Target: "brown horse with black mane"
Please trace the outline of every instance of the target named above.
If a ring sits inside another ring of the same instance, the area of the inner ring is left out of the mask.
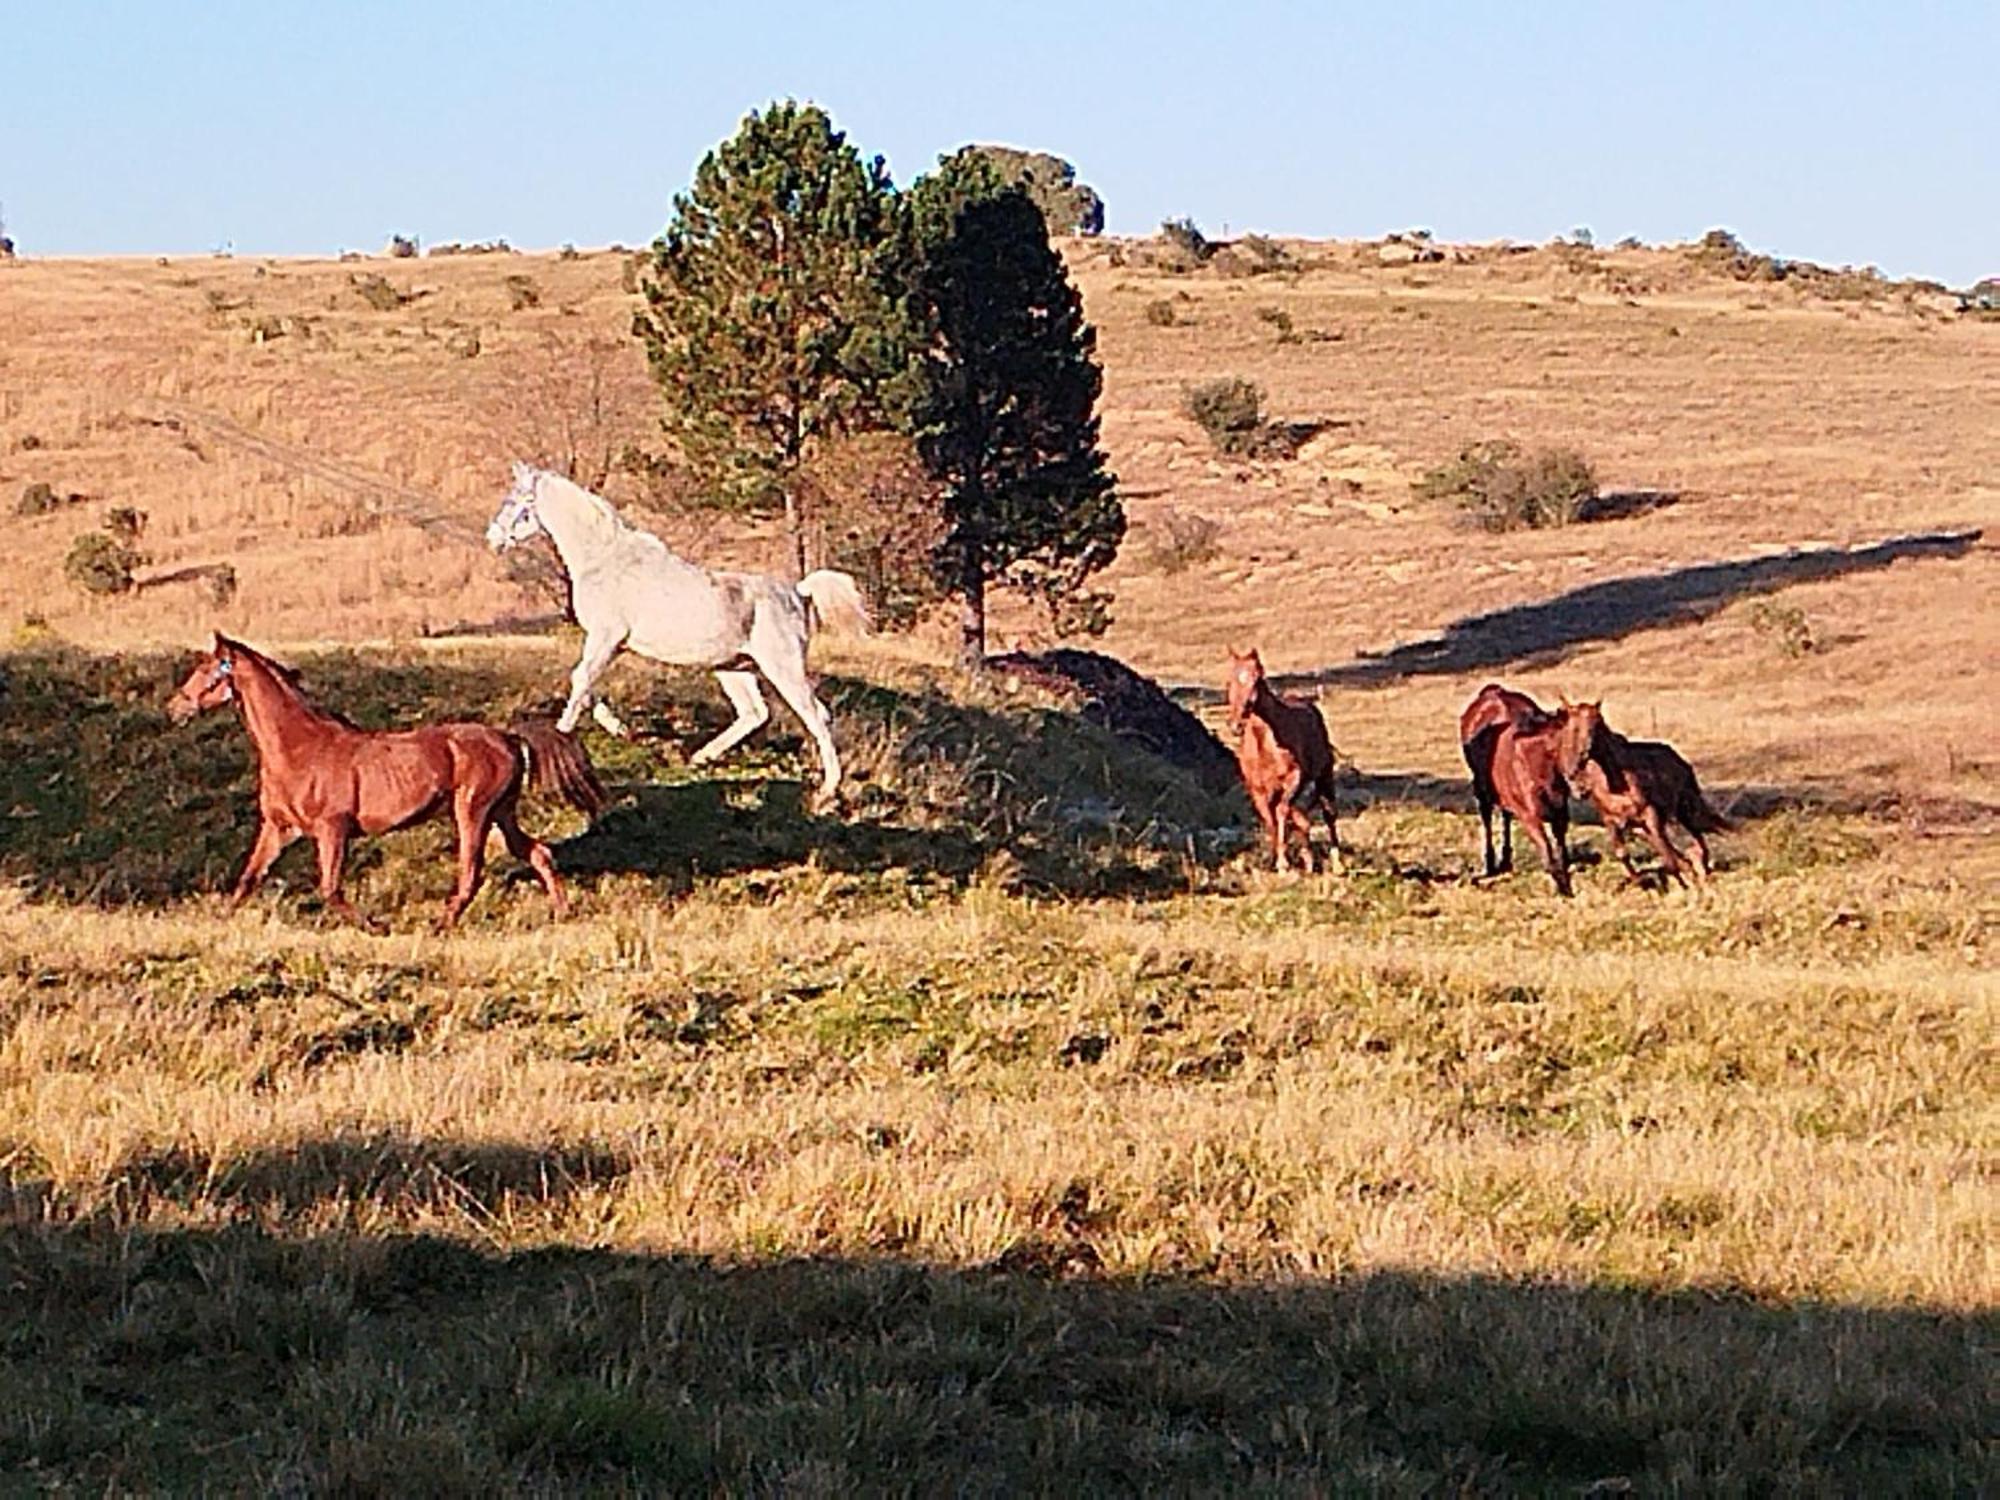
[[[1491,817],[1499,801],[1493,781],[1493,759],[1501,729],[1510,724],[1533,726],[1548,721],[1552,716],[1530,697],[1491,682],[1480,689],[1460,715],[1461,748],[1471,775],[1472,785],[1482,823],[1484,871],[1489,878],[1512,868],[1511,836],[1513,815],[1500,806],[1502,843],[1496,858]]]
[[[1297,828],[1308,873],[1313,867],[1308,810],[1317,802],[1331,837],[1330,866],[1339,870],[1342,858],[1335,804],[1335,756],[1324,721],[1316,704],[1279,695],[1269,684],[1258,651],[1239,653],[1232,649],[1230,671],[1225,690],[1229,723],[1237,738],[1237,759],[1251,802],[1270,837],[1277,869],[1288,870],[1287,832]]]
[[[301,836],[312,837],[318,848],[320,893],[330,911],[364,922],[340,891],[348,843],[357,834],[377,834],[418,825],[450,810],[456,823],[458,879],[439,926],[454,924],[480,887],[488,834],[497,825],[511,853],[531,865],[561,918],[569,907],[548,846],[520,829],[516,807],[525,782],[555,792],[593,818],[604,808],[606,796],[580,743],[547,724],[526,723],[504,730],[477,723],[430,725],[407,731],[370,732],[308,702],[290,671],[243,644],[219,635],[166,705],[176,724],[224,704],[236,704],[258,759],[259,832],[230,900],[232,910],[247,898],[285,847]]]
[[[1660,742],[1630,740],[1608,728],[1597,703],[1571,704],[1565,700],[1561,716],[1563,721],[1560,768],[1572,791],[1592,802],[1608,830],[1615,853],[1633,878],[1638,874],[1623,837],[1635,827],[1659,855],[1667,875],[1685,886],[1688,861],[1667,836],[1666,823],[1676,822],[1691,836],[1696,852],[1694,867],[1698,880],[1708,881],[1712,865],[1704,835],[1734,826],[1705,800],[1691,765],[1670,746]]]

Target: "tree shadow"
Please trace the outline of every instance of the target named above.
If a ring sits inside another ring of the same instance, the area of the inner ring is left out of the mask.
[[[595,829],[560,846],[559,864],[586,877],[629,871],[681,889],[704,877],[806,863],[857,874],[897,870],[964,882],[1004,852],[1010,884],[1077,895],[1154,895],[1185,888],[1185,859],[1218,859],[1192,838],[1226,817],[1222,798],[1183,772],[1071,712],[1022,702],[1003,711],[931,692],[830,677],[823,686],[853,774],[851,800],[839,816],[810,816],[798,772],[811,758],[794,727],[782,716],[716,771],[698,779],[660,765],[656,750],[586,733],[605,780],[625,796]],[[112,658],[62,651],[12,654],[0,675],[0,872],[40,894],[107,905],[155,905],[227,887],[246,855],[256,815],[255,767],[245,730],[227,710],[172,728],[161,707],[187,663],[170,655]],[[342,651],[302,661],[309,695],[367,730],[475,718],[499,724],[546,693],[544,676],[495,664],[405,660]],[[648,673],[621,702],[683,744],[700,743],[727,721],[728,709],[707,679]],[[441,852],[450,830],[436,824],[358,843],[350,867],[359,876],[417,858],[448,871]]]
[[[1616,640],[1638,632],[1700,623],[1739,598],[1858,572],[1882,569],[1906,559],[1957,559],[1967,554],[1984,533],[1970,530],[1893,538],[1864,547],[1799,549],[1773,556],[1693,566],[1659,574],[1613,579],[1587,585],[1547,600],[1466,617],[1449,625],[1441,635],[1340,665],[1277,677],[1279,686],[1290,689],[1339,684],[1370,685],[1425,675],[1459,675],[1516,664],[1549,665],[1590,642]]]
[[[229,1223],[166,1228],[145,1221],[145,1181],[115,1210],[84,1214],[58,1206],[44,1183],[0,1183],[0,1465],[52,1489],[305,1489],[330,1493],[516,1493],[561,1488],[686,1492],[1124,1493],[1673,1490],[1975,1493],[1991,1483],[1989,1350],[1995,1319],[1921,1308],[1760,1301],[1730,1288],[1671,1292],[1401,1270],[1274,1283],[1102,1276],[1083,1223],[968,1270],[901,1257],[738,1260],[572,1248],[488,1254],[459,1239],[332,1228],[383,1186],[375,1154],[305,1144],[305,1187],[228,1201]],[[546,1169],[542,1152],[513,1150],[482,1210],[503,1215],[517,1183],[532,1197]],[[421,1160],[462,1161],[462,1147],[403,1141]]]

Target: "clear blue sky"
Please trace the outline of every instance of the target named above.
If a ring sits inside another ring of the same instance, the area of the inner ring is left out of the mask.
[[[1673,4],[1308,4],[1262,0],[872,3],[868,0],[677,5],[478,3],[74,3],[0,7],[0,203],[24,254],[155,252],[321,253],[379,246],[392,231],[433,239],[505,237],[521,247],[649,241],[699,158],[752,107],[783,96],[820,101],[865,153],[885,155],[902,182],[967,140],[1002,141],[1065,154],[1106,198],[1113,232],[1147,233],[1165,216],[1193,215],[1206,229],[1352,237],[1426,225],[1443,237],[1542,239],[1584,224],[1599,238],[1685,239],[1724,225],[1759,250],[1964,283],[2000,272],[2000,0],[1941,5]]]

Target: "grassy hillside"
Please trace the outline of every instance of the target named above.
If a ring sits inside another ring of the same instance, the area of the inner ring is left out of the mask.
[[[1984,1463],[1976,1361],[1989,1299],[1990,932],[1965,882],[1990,890],[1991,864],[1951,872],[1869,820],[1791,808],[1726,837],[1714,890],[1665,896],[1624,886],[1588,829],[1580,899],[1560,904],[1537,872],[1475,886],[1476,839],[1455,787],[1360,777],[1349,785],[1353,874],[1281,881],[1234,851],[1239,813],[1042,704],[976,697],[893,661],[833,688],[860,802],[845,820],[802,819],[803,747],[781,740],[723,778],[697,778],[598,739],[621,804],[590,834],[553,818],[581,915],[555,926],[532,883],[505,869],[448,942],[423,930],[451,875],[436,829],[365,845],[353,895],[396,929],[384,939],[320,923],[305,863],[235,920],[215,902],[252,828],[247,761],[232,719],[166,732],[155,715],[174,661],[30,652],[7,660],[6,871],[27,887],[0,907],[0,1270],[12,1291],[0,1343],[0,1456],[60,1484],[397,1489],[577,1485],[998,1487],[1036,1473],[1100,1487],[1589,1483],[1968,1486]],[[537,699],[560,656],[307,657],[308,684],[367,720],[504,710]],[[720,715],[697,683],[655,678],[639,717],[694,737]]]
[[[1347,875],[1276,878],[1248,848],[1247,814],[1030,693],[964,683],[931,637],[815,647],[853,794],[837,818],[802,813],[810,757],[784,717],[720,769],[683,763],[726,711],[704,676],[621,665],[611,688],[653,739],[634,747],[589,734],[616,804],[594,830],[538,805],[579,906],[566,925],[504,858],[455,937],[427,930],[452,881],[439,827],[362,844],[348,891],[386,937],[328,923],[299,852],[242,914],[220,909],[255,822],[250,758],[231,717],[169,729],[159,708],[210,627],[239,632],[302,667],[308,690],[367,724],[513,712],[561,691],[573,639],[419,640],[535,607],[482,551],[170,412],[201,411],[387,477],[459,524],[484,521],[512,453],[542,441],[537,398],[626,317],[615,255],[382,262],[23,263],[0,270],[0,511],[37,479],[89,502],[4,523],[0,735],[0,1472],[29,1487],[343,1492],[1220,1490],[1977,1492],[1990,1486],[1996,876],[1994,553],[2000,331],[1878,287],[1848,301],[1719,279],[1676,251],[1480,253],[1460,264],[1384,266],[1372,246],[1297,246],[1279,275],[1172,274],[1071,247],[1108,364],[1105,436],[1134,513],[1109,649],[1175,684],[1211,685],[1232,642],[1318,690],[1342,752]],[[1705,891],[1630,886],[1588,823],[1572,903],[1533,867],[1486,883],[1453,726],[1460,703],[1491,678],[1604,699],[1614,726],[1678,743],[1736,823]],[[1611,485],[1679,491],[1672,507],[1554,532],[1489,536],[1412,497],[1409,481],[1474,438],[1579,446]],[[155,572],[231,560],[243,588],[221,608],[183,582],[93,602],[58,581],[67,540],[110,502],[146,508]],[[1331,424],[1289,463],[1224,461],[1177,411],[1183,382],[1238,372],[1262,382],[1279,418]],[[657,516],[697,556],[775,562],[766,534]],[[1217,522],[1213,556],[1171,558],[1169,511]],[[644,379],[618,340],[601,366],[643,427]],[[408,300],[371,307],[353,275],[383,274]]]

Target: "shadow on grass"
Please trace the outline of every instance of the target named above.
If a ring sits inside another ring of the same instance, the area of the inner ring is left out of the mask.
[[[699,879],[815,861],[831,870],[864,873],[896,869],[962,882],[1003,851],[1019,884],[1068,894],[1142,896],[1183,888],[1184,841],[1173,833],[1228,818],[1227,804],[1178,771],[1069,713],[1025,704],[1005,711],[859,681],[830,678],[823,688],[854,763],[856,805],[839,816],[809,816],[796,770],[810,759],[788,721],[777,721],[712,779],[663,774],[652,753],[591,735],[591,748],[627,795],[594,829],[559,846],[558,863],[584,878],[629,871],[680,891]],[[187,662],[171,655],[104,657],[61,651],[13,654],[0,663],[0,873],[46,895],[109,904],[160,904],[230,884],[255,831],[255,770],[247,737],[233,713],[218,712],[176,729],[161,709]],[[308,694],[369,729],[470,718],[500,723],[548,694],[545,660],[509,667],[337,653],[302,660]],[[683,743],[700,743],[729,717],[706,675],[684,681],[650,672],[625,699]],[[351,868],[362,875],[399,859],[440,860],[435,826],[357,844]],[[278,871],[304,869],[311,850],[298,849]],[[438,865],[438,894],[448,885],[448,866]],[[769,770],[763,781],[744,780],[744,770]]]
[[[1669,572],[1605,580],[1541,601],[1466,617],[1448,625],[1441,635],[1343,664],[1274,678],[1279,688],[1294,691],[1324,685],[1375,685],[1419,676],[1465,674],[1513,665],[1552,665],[1580,646],[1652,630],[1699,623],[1741,598],[1855,573],[1883,569],[1905,560],[1962,558],[1981,540],[1981,530],[1896,537],[1863,547],[1798,549],[1771,556],[1679,568]],[[1199,686],[1176,691],[1177,698],[1217,702],[1216,690]]]
[[[247,1214],[222,1227],[164,1229],[50,1211],[42,1192],[0,1186],[0,1467],[54,1489],[302,1489],[316,1493],[498,1493],[581,1487],[701,1493],[1327,1492],[1770,1491],[1976,1493],[1992,1482],[1988,1356],[1996,1320],[1920,1309],[1759,1303],[1735,1294],[1579,1287],[1508,1278],[1392,1271],[1279,1285],[1073,1276],[1078,1246],[1021,1245],[989,1270],[948,1269],[905,1259],[712,1261],[559,1247],[499,1256],[452,1239],[328,1230],[280,1234]],[[313,1180],[339,1204],[381,1187],[366,1153],[346,1179]],[[532,1183],[542,1154],[526,1152],[501,1178]]]

